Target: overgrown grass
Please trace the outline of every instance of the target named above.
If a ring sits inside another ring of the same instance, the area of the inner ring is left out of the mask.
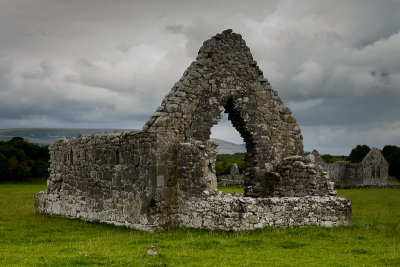
[[[88,266],[92,265],[123,266],[285,266],[380,266],[385,265],[400,266],[400,189],[373,189],[339,190],[339,195],[347,197],[353,202],[353,225],[348,227],[328,228],[313,227],[281,229],[267,228],[262,230],[238,232],[230,232],[189,229],[178,229],[152,234],[121,227],[117,227],[100,223],[90,223],[78,220],[34,214],[34,193],[44,189],[46,185],[12,184],[0,184],[0,266]],[[152,245],[158,246],[161,253],[157,256],[147,255],[147,248]]]

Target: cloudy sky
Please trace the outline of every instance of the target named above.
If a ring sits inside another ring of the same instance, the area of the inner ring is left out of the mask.
[[[203,41],[229,27],[242,35],[264,73],[283,100],[292,110],[301,127],[306,151],[316,148],[322,153],[347,154],[359,143],[380,148],[387,144],[400,145],[400,0],[379,1],[361,0],[326,1],[320,0],[243,1],[221,0],[201,1],[77,0],[66,1],[46,0],[0,0],[0,128],[54,127],[111,128],[140,129],[196,56],[197,52]],[[213,137],[243,143],[228,121],[223,119],[213,131]]]

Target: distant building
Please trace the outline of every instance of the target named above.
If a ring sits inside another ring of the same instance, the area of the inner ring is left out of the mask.
[[[333,163],[325,163],[316,149],[311,154],[315,157],[315,163],[323,167],[328,173],[331,179],[335,184],[344,186],[349,185],[387,185],[388,179],[388,164],[379,149],[373,147],[360,163],[352,163],[348,161],[340,161]]]
[[[223,176],[219,177],[217,182],[218,184],[218,186],[227,187],[243,187],[244,177],[244,175],[240,173],[237,163],[233,163],[230,169],[230,173],[226,175],[221,175]]]

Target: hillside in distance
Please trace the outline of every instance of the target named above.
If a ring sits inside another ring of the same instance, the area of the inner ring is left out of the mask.
[[[211,140],[215,141],[218,145],[218,154],[229,154],[242,153],[246,153],[246,148],[244,144],[240,145],[230,142],[224,140],[211,138]]]
[[[78,136],[79,134],[83,135],[88,134],[98,134],[108,132],[116,132],[132,131],[127,129],[112,129],[90,128],[15,128],[11,129],[0,129],[0,140],[8,140],[16,136],[22,137],[25,140],[32,143],[42,145],[49,145],[58,139],[66,137],[69,138]]]
[[[9,140],[14,137],[18,136],[23,138],[27,141],[35,144],[44,145],[49,145],[60,138],[64,138],[65,137],[70,138],[78,136],[79,134],[83,135],[88,134],[98,134],[108,132],[119,132],[136,131],[138,130],[122,129],[113,129],[91,128],[15,128],[13,129],[0,129],[0,140]],[[218,154],[224,154],[245,153],[246,149],[244,145],[240,145],[229,142],[224,140],[218,139],[210,139],[218,143]]]

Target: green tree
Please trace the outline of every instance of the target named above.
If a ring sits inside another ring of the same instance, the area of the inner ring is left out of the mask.
[[[40,146],[24,141],[24,139],[20,137],[15,137],[6,142],[0,140],[0,180],[17,180],[19,181],[28,178],[43,178],[48,176],[49,156],[48,147]]]
[[[7,158],[3,155],[4,154],[0,152],[0,181],[4,179],[4,178],[8,176],[8,162]]]
[[[12,180],[20,181],[24,179],[24,178],[28,178],[30,175],[30,169],[26,162],[20,162],[15,155],[8,160],[8,177]]]
[[[394,177],[400,178],[400,147],[398,147],[394,145],[387,145],[382,149],[382,153],[389,165],[389,175],[396,176]]]
[[[321,157],[325,163],[333,163],[332,159],[333,157],[329,154],[323,154]]]
[[[46,161],[42,159],[36,159],[38,160],[34,160],[31,171],[32,177],[36,177],[41,178],[46,177],[49,175],[48,170],[49,165],[48,160]]]
[[[348,160],[353,163],[360,163],[363,159],[369,152],[370,151],[370,147],[366,145],[357,145],[350,153]]]

